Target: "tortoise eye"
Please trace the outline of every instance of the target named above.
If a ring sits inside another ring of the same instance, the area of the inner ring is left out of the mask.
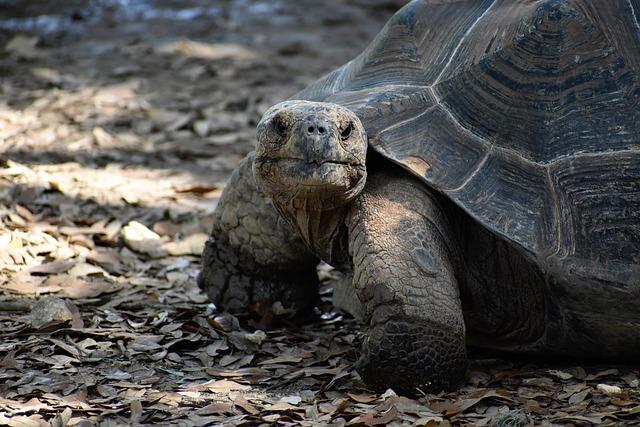
[[[344,140],[348,140],[351,135],[353,131],[353,125],[354,124],[350,123],[342,130],[341,135],[341,139]]]
[[[281,117],[277,116],[273,119],[272,125],[277,134],[283,137],[287,135],[288,131],[288,127],[286,123]]]

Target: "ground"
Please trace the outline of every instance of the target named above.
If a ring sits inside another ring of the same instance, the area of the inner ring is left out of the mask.
[[[0,426],[157,424],[170,425],[409,425],[640,424],[639,370],[615,364],[515,359],[511,356],[474,352],[468,382],[457,392],[411,398],[368,390],[353,369],[360,337],[356,323],[333,311],[329,296],[337,273],[323,267],[323,301],[305,323],[291,322],[274,307],[252,307],[247,316],[239,318],[217,312],[195,285],[200,253],[211,224],[211,215],[227,176],[254,144],[254,127],[263,111],[357,54],[377,32],[401,0],[320,1],[194,0],[101,0],[57,2],[0,1],[0,393]]]

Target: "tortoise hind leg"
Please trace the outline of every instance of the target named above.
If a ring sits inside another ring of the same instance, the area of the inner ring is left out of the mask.
[[[228,182],[216,209],[213,229],[204,249],[202,260],[203,267],[198,279],[199,284],[219,308],[232,312],[242,312],[252,303],[280,301],[285,308],[303,310],[313,307],[318,295],[317,259],[308,249],[292,228],[282,219],[269,200],[255,185],[252,171],[253,157],[252,152],[241,163]]]
[[[465,329],[458,287],[453,268],[457,252],[456,245],[440,206],[429,189],[401,173],[384,172],[370,177],[363,193],[357,200],[348,220],[350,236],[349,250],[353,260],[355,290],[364,306],[365,318],[368,328],[363,343],[359,370],[365,382],[378,387],[391,387],[398,391],[415,394],[416,389],[438,391],[455,387],[462,381],[467,367],[465,340]]]

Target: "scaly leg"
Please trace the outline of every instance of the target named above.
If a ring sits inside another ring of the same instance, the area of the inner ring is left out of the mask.
[[[255,186],[252,168],[254,153],[250,153],[233,173],[223,192],[215,213],[216,217],[211,235],[206,244],[202,259],[203,268],[198,279],[199,284],[218,307],[233,312],[243,311],[250,304],[265,301],[273,302],[280,301],[284,307],[298,310],[311,308],[317,299],[318,283],[316,268],[318,261],[295,232],[278,213],[268,198]]]
[[[359,370],[366,383],[381,387],[391,387],[406,393],[415,393],[416,389],[436,391],[457,386],[465,375],[467,363],[465,340],[465,328],[458,287],[454,272],[454,265],[457,261],[457,244],[435,194],[422,184],[400,172],[381,172],[370,177],[364,191],[356,200],[347,221],[349,229],[349,250],[353,261],[355,290],[364,307],[367,330],[363,344]]]

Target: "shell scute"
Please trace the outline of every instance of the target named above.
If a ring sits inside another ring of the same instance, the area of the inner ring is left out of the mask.
[[[349,107],[361,118],[373,149],[402,166],[451,199],[483,225],[506,238],[539,261],[544,270],[559,276],[566,275],[604,283],[640,283],[640,161],[640,0],[485,0],[439,1],[415,0],[397,13],[366,50],[355,59],[298,94],[294,98],[333,102]]]

